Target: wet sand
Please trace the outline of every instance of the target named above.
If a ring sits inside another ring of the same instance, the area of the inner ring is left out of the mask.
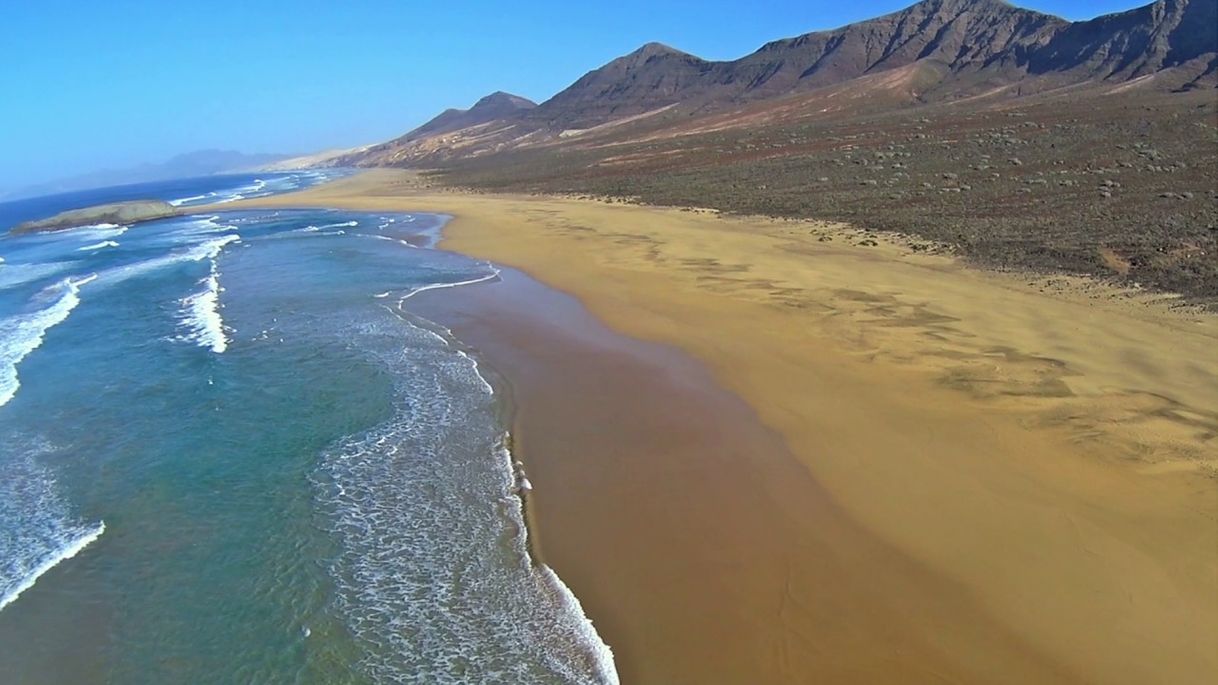
[[[468,311],[453,326],[510,379],[518,405],[519,450],[534,481],[535,528],[541,554],[572,587],[617,655],[624,682],[1208,682],[1218,675],[1218,352],[1215,318],[1183,315],[1090,284],[983,274],[942,257],[910,254],[898,245],[853,246],[842,228],[548,198],[467,195],[426,189],[412,175],[383,170],[258,204],[453,213],[444,246],[523,269],[547,284],[575,295],[603,325],[576,308],[531,305],[544,294],[513,283],[451,291]]]
[[[975,607],[953,598],[950,586],[927,597],[924,589],[942,584],[919,565],[855,526],[797,463],[778,434],[764,427],[746,404],[717,385],[707,369],[672,348],[637,341],[608,330],[573,299],[508,269],[499,283],[419,295],[408,309],[445,325],[501,373],[510,391],[516,449],[535,488],[529,497],[536,551],[572,588],[614,651],[623,683],[801,682],[809,676],[832,681],[936,682],[947,673],[970,682],[1064,682],[1057,665],[1022,655],[1017,647],[1008,674],[997,677],[946,658],[930,658],[942,633],[983,653],[1015,646],[1019,641]],[[955,614],[969,619],[956,625],[935,617],[935,602],[956,600]],[[861,557],[879,573],[854,579],[841,573]],[[887,625],[883,634],[871,634],[866,625]]]

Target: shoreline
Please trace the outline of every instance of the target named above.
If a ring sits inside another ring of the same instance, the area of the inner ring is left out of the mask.
[[[871,549],[794,585],[800,593],[815,590],[813,578],[834,583],[840,623],[829,630],[814,615],[779,636],[814,636],[782,651],[805,667],[790,672],[847,680],[861,664],[898,664],[901,676],[953,673],[1017,682],[1036,668],[1038,680],[1136,682],[1152,677],[1186,682],[1218,672],[1204,646],[1218,639],[1218,537],[1213,430],[1218,393],[1214,320],[1123,306],[1070,291],[1049,297],[1030,285],[968,269],[942,257],[902,254],[893,246],[862,247],[817,243],[817,224],[714,218],[690,213],[547,198],[439,193],[419,186],[404,172],[375,171],[300,193],[226,206],[307,206],[390,211],[440,211],[457,217],[445,230],[443,247],[524,269],[547,285],[576,295],[590,312],[619,334],[673,346],[706,366],[717,385],[744,400],[767,430],[776,431],[809,481],[842,516],[833,549]],[[740,607],[783,586],[757,570],[755,592],[728,593]],[[787,546],[815,538],[818,532],[784,527],[786,501],[768,527],[788,533]],[[586,593],[561,563],[555,565],[583,601]],[[785,467],[752,463],[746,466],[763,476]],[[892,578],[883,572],[898,558],[907,572]],[[547,550],[556,527],[540,520]],[[664,549],[637,563],[665,564]],[[979,630],[994,639],[978,645],[967,632]],[[532,466],[536,443],[528,443],[521,458]],[[707,639],[701,649],[726,649],[726,642]],[[802,601],[811,607],[826,598],[814,591]],[[781,672],[783,660],[770,655],[771,674]],[[921,633],[930,643],[907,643]]]
[[[570,296],[551,289],[515,269],[504,269],[499,280],[417,299],[411,311],[450,330],[510,390],[506,402],[516,454],[537,486],[523,498],[533,561],[559,575],[610,650],[622,682],[789,682],[815,670],[837,682],[857,676],[928,683],[947,671],[972,680],[985,676],[980,670],[954,667],[949,661],[891,658],[883,665],[838,658],[817,666],[804,655],[784,654],[784,634],[793,624],[833,642],[844,652],[857,654],[853,640],[833,636],[794,598],[774,600],[764,589],[782,577],[804,577],[808,585],[817,584],[823,558],[840,558],[846,540],[851,554],[882,558],[888,569],[884,585],[901,586],[904,576],[927,575],[916,562],[856,528],[803,473],[778,436],[760,424],[754,412],[715,382],[708,370],[678,350],[628,338],[606,328]],[[1059,666],[1041,658],[1023,655],[1009,664],[1010,681],[1067,682]],[[1020,643],[976,607],[965,607],[973,640],[998,646]],[[872,588],[887,601],[868,606],[893,622],[924,607],[923,601]],[[922,639],[907,635],[888,639],[923,653]],[[733,498],[748,505],[748,512],[718,505]],[[822,599],[817,602],[840,614],[852,608]],[[643,508],[647,516],[624,514],[622,507]],[[802,539],[801,549],[790,549],[791,539]],[[706,647],[719,642],[717,655]],[[758,473],[756,460],[769,466]],[[735,634],[746,627],[752,637]]]

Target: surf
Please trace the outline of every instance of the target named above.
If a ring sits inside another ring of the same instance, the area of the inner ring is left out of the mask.
[[[182,326],[188,331],[178,339],[194,342],[218,354],[224,353],[228,348],[229,340],[226,327],[220,312],[219,294],[222,289],[219,284],[219,274],[217,262],[213,256],[210,261],[210,274],[199,282],[204,286],[202,290],[182,299],[179,315]]]
[[[29,313],[15,315],[0,321],[0,406],[5,405],[15,397],[19,388],[18,366],[27,356],[42,345],[48,331],[66,320],[70,314],[80,303],[80,287],[94,280],[96,276],[78,278],[66,278],[40,293],[41,298],[53,297],[52,303],[42,309]]]
[[[5,437],[5,445],[20,452],[7,466],[4,480],[0,485],[0,519],[6,534],[0,537],[0,612],[14,602],[47,572],[61,563],[72,558],[99,538],[105,532],[105,523],[84,524],[74,520],[51,472],[38,461],[54,451],[46,442],[8,433]]]

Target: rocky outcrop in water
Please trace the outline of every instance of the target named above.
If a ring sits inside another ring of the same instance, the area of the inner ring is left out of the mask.
[[[78,227],[105,223],[126,224],[169,217],[178,213],[177,208],[167,202],[156,200],[142,200],[107,204],[66,211],[45,219],[25,222],[16,226],[9,233],[14,235],[65,230]]]

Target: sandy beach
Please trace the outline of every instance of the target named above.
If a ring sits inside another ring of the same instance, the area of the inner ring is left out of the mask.
[[[513,390],[519,453],[533,481],[534,544],[574,591],[617,656],[623,682],[1004,682],[1203,683],[1218,675],[1218,319],[1169,309],[1154,298],[1073,279],[987,273],[886,241],[864,246],[850,228],[559,198],[463,194],[428,188],[409,172],[371,171],[298,194],[219,206],[316,206],[378,211],[432,211],[453,214],[442,247],[519,269],[495,284],[471,287],[418,303],[488,358]]]

